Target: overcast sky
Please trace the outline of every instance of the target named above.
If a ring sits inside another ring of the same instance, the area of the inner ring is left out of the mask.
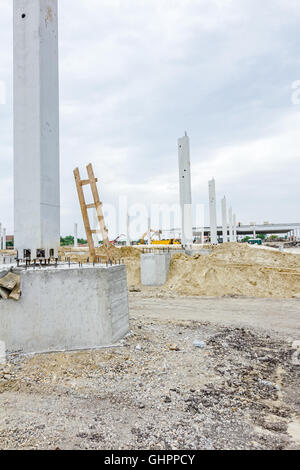
[[[101,182],[101,196],[104,201],[114,203],[119,195],[127,195],[130,202],[159,203],[178,203],[177,139],[187,130],[191,140],[192,186],[194,202],[208,204],[208,179],[214,176],[216,180],[218,204],[225,193],[241,222],[300,222],[300,107],[299,90],[291,88],[293,83],[300,79],[300,56],[299,52],[300,0],[156,0],[59,0],[61,170],[61,222],[63,234],[73,233],[73,222],[81,220],[72,171],[78,165],[82,168],[91,161]],[[12,63],[12,0],[0,0],[0,79],[6,84],[7,96],[6,104],[0,105],[0,220],[11,234],[13,228]]]

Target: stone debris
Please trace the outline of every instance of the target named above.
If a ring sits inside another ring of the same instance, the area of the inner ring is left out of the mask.
[[[0,298],[5,299],[3,300],[12,299],[16,301],[20,300],[21,292],[21,287],[20,276],[11,272],[7,273],[4,277],[0,278]]]
[[[291,344],[269,332],[191,321],[163,323],[159,321],[132,319],[133,334],[127,336],[122,348],[42,355],[33,357],[9,359],[9,364],[0,368],[0,402],[1,416],[0,449],[63,449],[157,450],[234,449],[276,450],[298,448],[287,430],[299,412],[299,400],[300,368],[291,363]],[[192,345],[195,337],[203,340],[210,355],[206,355]],[[165,344],[179,346],[182,353],[175,353]]]
[[[11,292],[9,296],[9,298],[14,300],[17,301],[20,299],[21,293],[21,288],[20,277],[18,276],[19,278],[14,288]]]
[[[0,298],[4,298],[2,299],[7,300],[9,298],[10,292],[9,290],[2,287],[0,287]]]
[[[193,343],[193,346],[197,348],[204,349],[206,345],[205,346],[205,342],[199,340],[195,340]]]

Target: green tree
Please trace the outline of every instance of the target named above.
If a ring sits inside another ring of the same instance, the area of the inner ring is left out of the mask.
[[[74,246],[74,236],[68,235],[70,236],[62,237],[61,236],[60,242],[61,246]],[[83,239],[78,239],[78,243],[82,245],[88,244],[87,243],[87,241]]]
[[[257,238],[260,238],[263,242],[266,238],[266,235],[264,234],[259,234],[258,233]]]

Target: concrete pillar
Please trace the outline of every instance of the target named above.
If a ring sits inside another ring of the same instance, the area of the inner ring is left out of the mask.
[[[127,246],[130,246],[131,245],[130,234],[130,217],[128,213],[127,214],[127,219],[126,224],[127,222],[126,233],[127,231],[126,236],[126,242]]]
[[[227,243],[228,241],[228,233],[227,214],[227,203],[225,195],[224,197],[221,202],[222,202],[222,227],[223,239],[223,243]]]
[[[210,221],[210,225],[211,243],[215,245],[216,244],[218,244],[217,227],[217,222],[216,201],[216,196],[215,181],[213,178],[209,183],[209,209]]]
[[[6,248],[6,228],[3,228],[2,240],[3,250],[6,250],[7,246]]]
[[[78,225],[76,222],[74,225],[74,247],[78,247]]]
[[[182,221],[181,225],[182,233],[182,246],[187,247],[192,246],[193,242],[192,217],[192,207],[191,184],[190,148],[189,138],[185,132],[185,136],[178,140],[179,168],[180,201]]]
[[[151,242],[151,219],[152,218],[148,217],[148,243],[150,246]]]
[[[15,244],[19,257],[24,257],[24,250],[31,250],[31,257],[57,255],[60,241],[60,197],[59,174],[59,108],[58,65],[58,37],[57,0],[13,0],[14,22],[14,210]]]
[[[2,250],[2,223],[0,223],[0,250]]]
[[[233,217],[233,241],[236,242],[237,242],[237,225],[236,214],[234,214]]]
[[[230,242],[233,242],[234,241],[233,236],[233,218],[232,207],[230,207],[229,210],[229,238]]]
[[[142,254],[140,259],[141,265],[141,281],[142,285],[147,286],[161,286],[166,283],[169,271],[172,254],[170,253],[152,253]]]

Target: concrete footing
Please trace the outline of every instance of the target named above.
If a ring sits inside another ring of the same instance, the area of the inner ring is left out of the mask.
[[[14,272],[21,275],[21,299],[17,302],[10,300],[0,300],[0,344],[5,344],[5,349],[8,354],[17,352],[24,353],[40,353],[58,351],[66,351],[97,348],[114,344],[129,332],[129,321],[126,266],[98,267],[89,266],[81,268],[73,266],[60,265],[56,268],[52,267],[39,269],[14,269]],[[6,272],[3,267],[0,271],[0,277],[4,276]]]
[[[171,253],[149,253],[141,255],[141,281],[142,285],[147,286],[161,286],[165,284],[167,279],[168,274],[172,255]]]
[[[161,286],[165,284],[167,280],[171,261],[173,255],[180,253],[186,254],[191,257],[198,254],[203,256],[207,256],[212,253],[212,250],[205,249],[201,249],[191,250],[186,249],[184,250],[176,250],[165,253],[158,253],[160,252],[142,254],[140,259],[141,261],[141,281],[142,285],[147,286]]]

